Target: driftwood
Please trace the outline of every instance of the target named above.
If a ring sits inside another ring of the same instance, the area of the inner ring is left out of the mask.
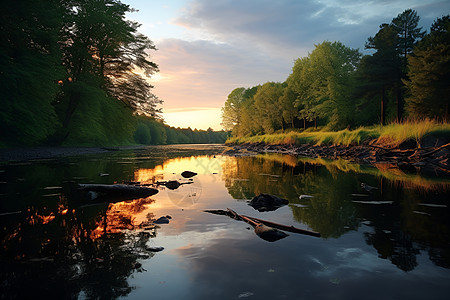
[[[125,199],[123,200],[132,199],[143,198],[151,196],[157,194],[158,190],[153,188],[122,184],[107,185],[105,184],[78,184],[78,190],[83,191],[92,192],[96,194],[102,194],[103,196],[110,197],[114,199]],[[97,196],[91,199],[99,198]]]
[[[236,212],[228,208],[227,207],[227,211],[228,211],[234,216],[246,222],[254,227],[254,230],[258,237],[259,237],[267,241],[272,242],[279,240],[288,236],[288,234],[284,233],[284,232],[274,228],[268,226],[263,224],[263,223],[253,220],[250,218],[246,216],[237,214]]]
[[[292,233],[296,233],[313,236],[317,237],[321,236],[319,232],[316,232],[304,229],[297,228],[293,226],[288,226],[268,221],[252,217],[243,216],[259,222],[260,222],[268,226]]]
[[[450,173],[450,142],[441,146],[419,147],[414,143],[388,147],[389,146],[377,144],[377,139],[360,145],[341,146],[329,145],[267,145],[263,143],[233,145],[233,149],[225,152],[224,154],[237,156],[247,154],[250,150],[253,154],[270,152],[281,153],[286,153],[298,156],[313,157],[321,157],[334,159],[341,158],[352,161],[374,165],[382,163],[389,164],[394,168],[420,167],[426,171],[433,170]]]
[[[253,226],[258,223],[263,224],[270,227],[289,232],[294,233],[302,234],[311,236],[320,237],[320,233],[308,230],[297,228],[293,226],[289,226],[268,221],[261,219],[238,214],[234,211],[228,208],[227,211],[223,210],[205,210],[205,212],[221,215],[226,215],[234,219],[239,220],[245,221]]]

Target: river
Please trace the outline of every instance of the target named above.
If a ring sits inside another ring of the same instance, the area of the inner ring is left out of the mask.
[[[345,161],[302,158],[276,154],[241,157],[221,156],[222,145],[174,145],[52,159],[0,163],[1,299],[55,298],[62,299],[409,299],[446,299],[450,293],[450,178],[404,172],[387,165],[369,166],[351,164]],[[158,194],[151,197],[117,202],[106,198],[90,200],[76,188],[79,183],[108,184],[134,182],[152,184],[173,180],[183,184],[175,190],[160,185]],[[292,233],[274,243],[260,238],[249,224],[226,216],[209,213],[204,210],[224,210],[229,208],[241,214],[320,233],[321,237]],[[289,204],[272,211],[260,212],[248,205],[248,201],[262,192],[289,200]],[[151,222],[166,215],[169,223],[156,225]],[[191,178],[182,178],[181,173],[187,170],[199,173]]]

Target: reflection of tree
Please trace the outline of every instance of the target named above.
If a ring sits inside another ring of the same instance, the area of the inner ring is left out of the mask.
[[[267,156],[253,157],[230,158],[223,166],[224,182],[230,194],[235,198],[241,199],[245,196],[246,200],[260,193],[266,193],[275,195],[289,200],[290,204],[300,204],[307,205],[307,208],[291,206],[294,217],[297,221],[308,224],[314,230],[320,232],[323,237],[337,237],[350,230],[357,228],[358,224],[353,205],[348,199],[353,187],[358,185],[355,179],[350,174],[340,173],[336,176],[338,171],[333,168],[333,174],[325,168],[312,164],[299,162],[293,166],[292,157],[286,156],[288,160],[285,164],[277,154],[277,159],[267,159]],[[314,195],[314,199],[300,201],[298,196],[302,194]]]
[[[444,203],[449,194],[444,191],[439,192],[420,189],[406,189],[396,183],[381,180],[381,192],[379,196],[381,201],[394,201],[392,205],[387,206],[369,207],[360,206],[359,213],[362,218],[369,220],[374,232],[365,232],[366,242],[377,250],[380,257],[388,259],[401,270],[410,271],[418,265],[416,257],[423,250],[428,251],[431,260],[437,265],[449,268],[449,261],[450,248],[448,244],[450,224],[448,217],[448,208],[431,207],[420,205],[420,203],[427,202]]]
[[[129,294],[133,288],[127,281],[132,273],[143,270],[138,260],[153,257],[153,253],[145,244],[157,233],[148,223],[135,220],[136,214],[145,213],[146,206],[154,201],[149,199],[144,199],[114,204],[104,204],[82,208],[69,207],[67,199],[62,196],[57,205],[50,207],[46,206],[38,207],[30,206],[22,215],[13,215],[8,218],[1,218],[4,223],[0,248],[0,255],[3,268],[0,277],[2,288],[2,296],[8,298],[42,298],[46,297],[73,298],[83,295],[88,298],[112,299]],[[153,214],[148,214],[147,219],[153,218]]]
[[[374,169],[375,173],[354,165],[347,165],[342,161],[334,161],[327,165],[325,160],[300,159],[294,160],[292,156],[285,156],[277,154],[252,157],[229,158],[223,166],[223,177],[227,188],[231,196],[236,199],[249,199],[260,193],[267,193],[288,199],[295,219],[321,233],[322,237],[332,237],[336,238],[349,231],[358,229],[363,221],[371,227],[373,231],[364,233],[366,242],[377,250],[381,258],[388,259],[401,270],[408,271],[413,270],[418,264],[416,257],[423,250],[428,251],[430,259],[437,265],[448,268],[450,264],[450,221],[447,200],[449,196],[448,187],[442,184],[423,184],[430,181],[414,177],[414,181],[402,175],[401,179],[408,179],[407,184],[398,178],[391,180]],[[393,203],[388,205],[375,205],[352,202],[351,194],[363,192],[360,187],[361,181],[380,188],[369,197],[361,199],[371,201],[388,201]],[[311,195],[315,198],[299,200],[301,194]]]

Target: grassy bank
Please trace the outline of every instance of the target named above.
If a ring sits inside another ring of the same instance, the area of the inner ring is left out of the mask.
[[[358,145],[364,142],[376,139],[378,144],[389,146],[397,146],[406,141],[411,140],[415,141],[420,145],[424,137],[431,136],[445,137],[450,139],[450,124],[439,122],[432,120],[424,120],[415,122],[394,123],[389,125],[383,126],[361,127],[354,130],[328,131],[324,130],[314,131],[292,131],[285,133],[280,133],[241,137],[231,137],[225,143],[230,144],[255,143],[276,144],[309,144],[320,145],[327,144],[342,145],[346,146],[351,145]]]

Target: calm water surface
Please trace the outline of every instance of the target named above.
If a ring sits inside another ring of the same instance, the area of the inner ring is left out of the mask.
[[[1,227],[0,264],[1,299],[42,298],[77,299],[104,299],[119,298],[142,299],[447,299],[450,294],[450,179],[445,177],[421,176],[380,165],[376,168],[320,159],[304,159],[276,154],[237,158],[220,156],[222,148],[218,146],[163,146],[123,152],[35,161],[0,163],[0,223]],[[86,200],[86,196],[75,189],[76,183],[100,183],[107,184],[135,181],[147,184],[175,179],[185,184],[174,190],[162,189],[153,197],[112,203]],[[239,213],[283,224],[321,232],[321,238],[292,233],[282,240],[270,242],[260,239],[248,224],[225,216],[207,213],[203,210],[231,208]],[[261,192],[289,199],[290,204],[270,212],[258,212],[246,203]],[[151,221],[165,215],[171,216],[169,224],[151,226]],[[182,178],[180,174],[186,170],[198,172],[192,181]],[[362,189],[361,182],[377,188],[370,193]],[[310,199],[299,199],[299,195],[312,195]],[[155,247],[165,247],[161,252],[155,252]]]

